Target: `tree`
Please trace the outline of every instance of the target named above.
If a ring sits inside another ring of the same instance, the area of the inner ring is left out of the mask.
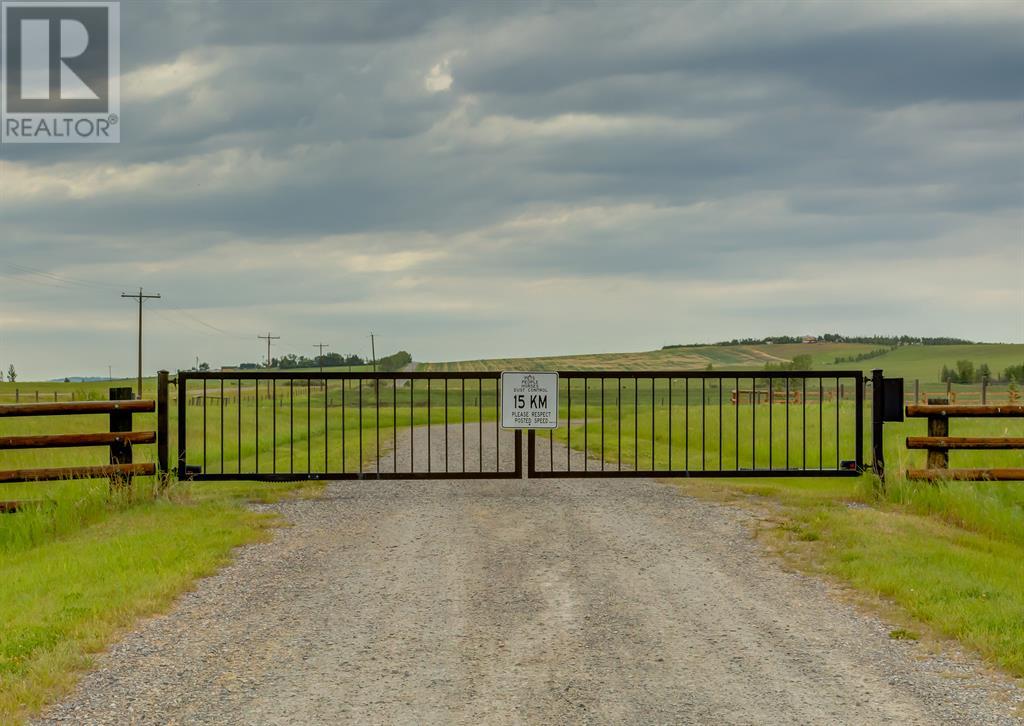
[[[7,373],[7,378],[10,383],[16,382],[17,377],[17,373],[13,364],[10,364]]]
[[[975,382],[976,378],[975,370],[973,362],[966,360],[958,360],[956,366],[957,370],[956,371],[957,378],[956,382],[963,384],[969,384]]]
[[[978,367],[977,375],[979,380],[990,380],[992,376],[991,375],[991,371],[989,366],[987,363],[983,363]]]
[[[199,364],[198,370],[202,372],[205,372],[210,370],[210,366],[207,362],[203,362]]]
[[[813,360],[811,354],[801,354],[796,356],[792,359],[791,366],[791,370],[804,371],[812,370],[811,369],[813,365]]]

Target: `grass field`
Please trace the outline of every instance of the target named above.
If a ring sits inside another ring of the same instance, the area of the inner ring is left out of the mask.
[[[976,344],[925,346],[921,345],[900,347],[866,360],[835,363],[835,358],[847,358],[875,351],[882,346],[850,343],[817,343],[807,344],[713,346],[693,346],[632,353],[616,353],[523,358],[487,359],[423,364],[423,370],[452,371],[500,370],[703,370],[710,365],[716,370],[747,370],[763,368],[765,364],[791,360],[798,355],[811,355],[814,369],[869,370],[880,367],[889,376],[897,376],[937,384],[943,365],[953,367],[958,360],[971,360],[977,366],[987,362],[994,373],[1001,373],[1007,366],[1024,363],[1024,344]]]
[[[816,366],[832,362],[836,356],[850,356],[870,351],[874,347],[869,345],[837,343],[814,345],[718,346],[695,346],[634,353],[614,353],[521,358],[487,359],[423,364],[422,370],[451,371],[504,370],[560,370],[571,371],[594,370],[701,370],[711,366],[715,369],[761,369],[767,363],[779,363],[801,353],[811,354]]]

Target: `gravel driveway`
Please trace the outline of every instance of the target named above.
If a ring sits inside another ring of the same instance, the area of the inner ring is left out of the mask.
[[[683,496],[670,484],[639,480],[581,480],[352,482],[329,484],[324,499],[272,505],[294,526],[278,530],[272,542],[242,548],[233,566],[203,581],[167,615],[149,620],[106,653],[72,696],[46,713],[43,723],[616,723],[836,724],[1024,723],[1010,714],[1021,704],[1021,691],[957,654],[930,657],[918,643],[889,640],[887,625],[837,601],[823,583],[781,570],[752,540],[750,514]],[[397,455],[401,467],[409,444],[400,440]],[[444,441],[435,426],[432,446]],[[502,455],[512,455],[503,438]]]

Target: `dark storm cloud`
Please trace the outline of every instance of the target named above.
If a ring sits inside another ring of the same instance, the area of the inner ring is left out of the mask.
[[[408,335],[501,319],[503,335],[528,324],[497,302],[520,306],[517,283],[555,279],[593,317],[626,315],[632,304],[606,289],[658,290],[669,310],[680,290],[787,280],[772,309],[796,318],[810,298],[797,287],[884,254],[906,269],[971,270],[971,256],[1008,259],[975,294],[1003,312],[1018,238],[1024,152],[1020,139],[1023,17],[1013,4],[695,3],[628,4],[395,2],[202,2],[122,4],[123,122],[121,145],[4,146],[0,151],[0,274],[4,259],[99,279],[159,285],[178,304],[209,308],[235,325],[326,326],[373,318]],[[0,323],[4,304],[57,314],[42,281],[0,278]],[[879,310],[844,297],[828,315],[870,329]],[[763,306],[753,306],[745,329],[720,336],[751,334]],[[89,287],[59,288],[86,301]],[[827,308],[820,304],[808,320],[821,320]],[[1008,319],[991,314],[993,330]],[[744,292],[731,305],[750,305]]]

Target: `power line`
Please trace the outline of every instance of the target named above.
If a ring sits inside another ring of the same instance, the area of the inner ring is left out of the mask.
[[[76,278],[65,275],[61,275],[36,268],[26,265],[12,262],[8,262],[7,265],[15,270],[24,274],[31,275],[69,285],[74,285],[88,287],[99,288],[120,289],[120,286],[104,282],[92,281]]]
[[[122,298],[129,298],[136,299],[138,303],[138,399],[142,399],[142,379],[143,357],[143,349],[142,345],[143,337],[143,301],[149,299],[160,299],[160,293],[145,295],[141,286],[137,294],[120,293]]]
[[[266,336],[258,335],[257,337],[260,339],[265,339],[267,342],[267,368],[269,369],[271,366],[271,340],[279,340],[281,336],[272,336],[269,331]]]

